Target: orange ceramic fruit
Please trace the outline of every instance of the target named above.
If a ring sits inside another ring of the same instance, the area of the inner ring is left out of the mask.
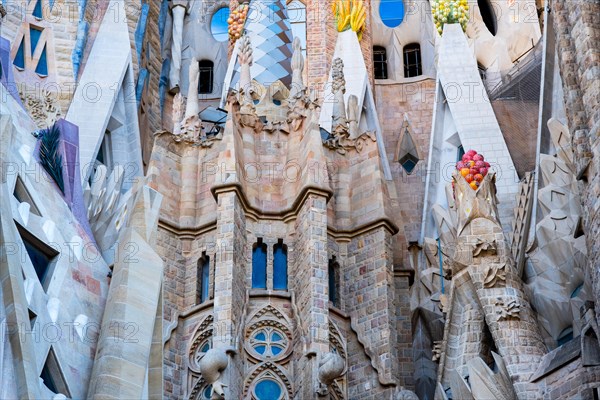
[[[473,174],[469,174],[465,176],[465,180],[469,183],[471,183],[474,179],[474,178]]]
[[[478,183],[477,181],[474,181],[470,182],[470,185],[473,190],[477,190],[478,188]]]
[[[485,177],[481,174],[477,174],[474,176],[474,180],[478,182],[481,182],[484,178]]]
[[[460,170],[462,176],[465,177],[470,173],[470,168],[462,168],[461,171]]]

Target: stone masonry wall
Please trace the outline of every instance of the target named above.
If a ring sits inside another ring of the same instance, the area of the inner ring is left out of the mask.
[[[553,0],[551,6],[554,18],[557,47],[560,65],[560,71],[564,87],[565,104],[569,128],[573,137],[573,145],[578,176],[583,173],[587,165],[587,178],[582,181],[581,187],[584,221],[588,252],[588,276],[592,277],[595,299],[600,298],[600,224],[600,101],[600,70],[599,66],[600,48],[600,3],[593,0]],[[596,302],[596,315],[600,318],[600,302]]]

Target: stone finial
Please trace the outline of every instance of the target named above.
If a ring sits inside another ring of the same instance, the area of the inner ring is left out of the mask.
[[[347,123],[346,116],[344,95],[346,91],[346,83],[343,70],[344,66],[343,60],[341,58],[337,58],[333,61],[332,70],[332,92],[334,96],[333,115],[332,114],[333,124],[333,132],[341,126],[345,127]]]
[[[459,172],[455,172],[453,176],[455,187],[455,196],[457,212],[457,235],[460,235],[466,226],[470,224],[474,219],[481,218],[487,219],[501,227],[498,215],[495,180],[495,173],[490,173],[485,176],[478,189],[474,190],[460,174]]]
[[[295,98],[305,89],[302,75],[303,73],[305,64],[304,57],[302,53],[301,43],[300,39],[296,37],[293,42],[292,47],[293,45],[292,70],[292,85],[290,94],[290,98]]]
[[[189,83],[187,101],[185,114],[185,118],[187,119],[194,116],[198,116],[199,112],[198,92],[199,78],[200,74],[199,69],[199,63],[195,57],[191,59],[189,70]]]
[[[224,388],[227,386],[221,382],[222,374],[227,367],[229,362],[229,358],[225,351],[221,349],[210,349],[199,362],[200,371],[204,379],[208,385],[212,385],[213,397],[214,399],[214,393],[218,395],[220,399],[225,399]]]
[[[252,103],[252,94],[253,90],[252,83],[251,68],[253,64],[253,50],[250,37],[246,35],[241,38],[238,56],[238,58],[240,65],[240,91],[242,94],[243,98],[241,102]]]
[[[358,99],[356,95],[351,95],[348,100],[347,113],[349,136],[351,138],[355,138],[359,136],[359,123],[360,113],[358,107]]]
[[[343,375],[345,368],[345,361],[337,352],[333,351],[323,355],[319,363],[318,375],[319,383],[319,388],[317,389],[317,393],[322,396],[328,394],[328,387],[337,379]]]
[[[402,388],[401,389],[397,389],[397,390],[394,396],[394,400],[419,400],[418,396],[413,392],[409,390]]]

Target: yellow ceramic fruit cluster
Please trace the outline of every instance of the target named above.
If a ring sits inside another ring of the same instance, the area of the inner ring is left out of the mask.
[[[357,32],[358,38],[360,40],[364,31],[366,22],[367,12],[362,0],[337,0],[332,3],[332,10],[336,20],[336,27],[339,33],[351,29],[355,32]]]
[[[230,40],[234,42],[242,36],[246,19],[249,11],[249,4],[245,3],[238,6],[231,14],[228,20],[229,27],[228,31]]]
[[[440,35],[442,34],[444,24],[449,23],[459,23],[464,31],[466,30],[467,23],[469,19],[469,8],[467,0],[432,0],[432,12],[435,25]]]

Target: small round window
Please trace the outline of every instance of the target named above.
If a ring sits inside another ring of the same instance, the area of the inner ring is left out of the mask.
[[[228,32],[228,21],[230,14],[230,9],[227,7],[222,7],[213,14],[211,21],[211,32],[216,41],[223,42],[227,41],[229,37]]]
[[[256,398],[260,400],[280,400],[283,396],[283,391],[281,386],[275,381],[271,379],[265,379],[257,383],[254,391]]]
[[[390,28],[394,28],[400,25],[404,18],[405,12],[404,8],[404,4],[402,0],[381,0],[380,5],[379,11],[381,20],[386,26]]]

